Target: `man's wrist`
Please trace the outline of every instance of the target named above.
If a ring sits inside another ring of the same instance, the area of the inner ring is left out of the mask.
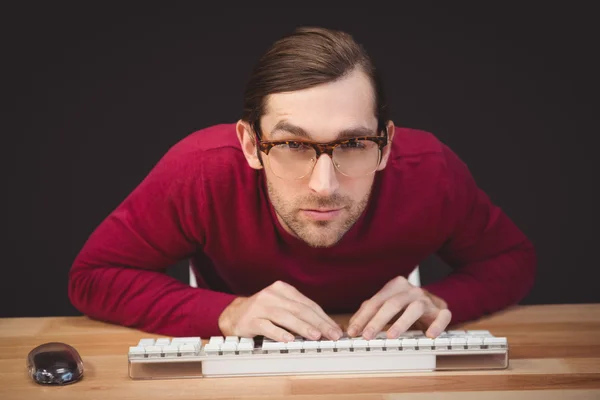
[[[230,316],[231,312],[238,304],[241,299],[240,297],[237,297],[223,310],[218,319],[218,325],[219,329],[224,336],[231,336],[232,326],[232,322]]]

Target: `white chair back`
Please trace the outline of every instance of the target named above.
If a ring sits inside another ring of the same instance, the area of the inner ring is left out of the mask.
[[[408,279],[409,283],[410,283],[414,286],[420,287],[421,285],[420,274],[419,270],[419,266],[417,265],[413,271],[409,274]]]

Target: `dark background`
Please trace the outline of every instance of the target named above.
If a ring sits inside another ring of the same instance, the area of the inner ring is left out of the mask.
[[[598,36],[591,8],[536,6],[463,8],[445,6],[417,9],[411,3],[396,2],[393,9],[365,1],[353,8],[345,4],[323,10],[323,3],[300,3],[273,8],[249,3],[240,8],[229,4],[208,4],[192,9],[94,3],[41,2],[7,6],[2,10],[3,119],[2,134],[4,223],[1,316],[78,315],[67,298],[67,278],[71,263],[93,229],[139,183],[169,147],[193,131],[218,123],[234,122],[240,117],[244,85],[257,58],[275,39],[301,25],[320,25],[347,30],[366,46],[383,73],[396,124],[431,131],[452,147],[469,166],[479,184],[532,239],[540,255],[537,283],[523,304],[598,302],[600,297],[597,280],[595,187],[597,183],[597,110]],[[423,283],[443,276],[448,268],[433,257],[422,264]],[[187,281],[185,262],[175,266],[170,274]]]

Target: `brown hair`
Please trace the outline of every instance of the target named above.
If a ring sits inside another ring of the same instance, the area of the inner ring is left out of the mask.
[[[242,119],[248,122],[260,137],[260,119],[265,111],[267,96],[274,93],[301,90],[340,79],[358,67],[362,69],[372,82],[375,96],[375,114],[378,119],[378,131],[384,130],[389,117],[387,106],[380,77],[371,59],[362,46],[355,42],[352,36],[344,32],[330,29],[305,27],[301,28],[275,42],[272,46],[260,59],[253,72],[245,90]]]

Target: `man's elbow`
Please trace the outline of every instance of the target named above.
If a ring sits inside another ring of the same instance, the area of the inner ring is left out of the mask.
[[[514,265],[516,266],[516,277],[519,289],[516,299],[518,303],[530,293],[534,286],[536,278],[538,260],[535,247],[531,241],[527,240],[512,253],[512,257],[514,261]]]
[[[91,293],[88,287],[92,279],[92,270],[81,265],[76,262],[71,269],[68,276],[68,297],[72,305],[80,312],[87,315],[90,313],[90,304],[89,297]]]

